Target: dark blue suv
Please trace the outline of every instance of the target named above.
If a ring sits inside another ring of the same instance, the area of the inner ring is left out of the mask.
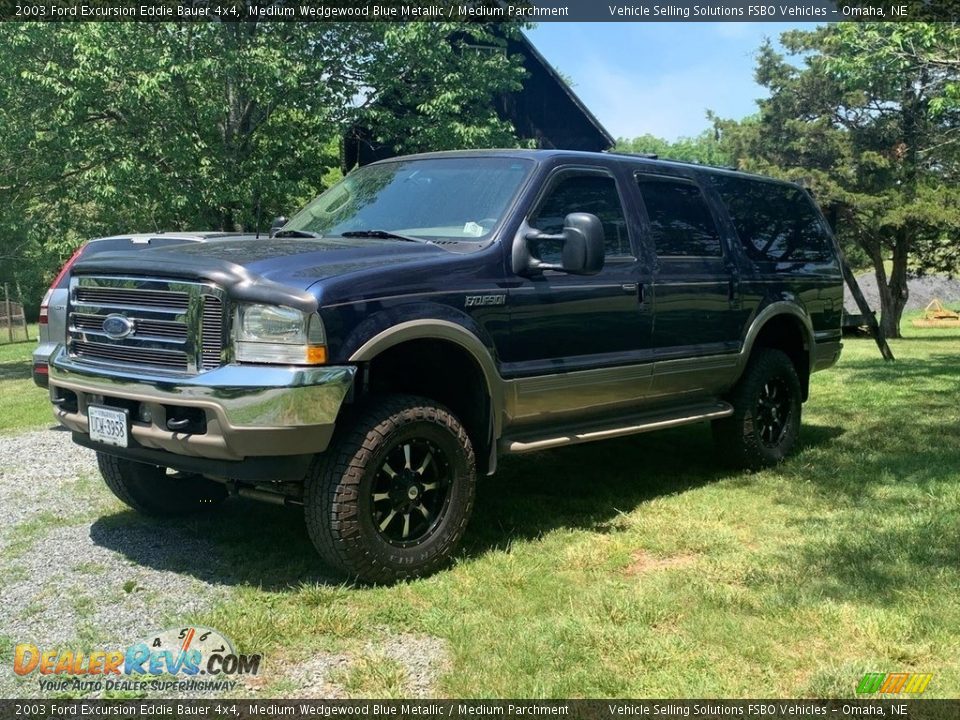
[[[50,387],[56,414],[79,444],[96,449],[105,482],[126,504],[146,513],[167,514],[207,507],[232,494],[303,507],[311,537],[327,563],[363,581],[384,582],[431,573],[450,556],[462,535],[473,503],[475,476],[495,472],[498,457],[710,420],[721,454],[744,467],[780,463],[796,445],[810,374],[835,364],[841,350],[842,283],[835,242],[821,213],[802,187],[733,171],[624,155],[512,150],[439,153],[398,158],[361,168],[311,202],[270,239],[214,239],[201,244],[99,255],[77,262],[70,283],[68,337],[51,362]]]

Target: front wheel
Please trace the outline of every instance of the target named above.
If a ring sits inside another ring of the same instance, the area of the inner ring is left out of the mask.
[[[166,468],[132,461],[97,451],[98,466],[105,483],[114,495],[128,506],[144,515],[157,516],[171,516],[188,514],[210,508],[219,504],[228,496],[226,486],[197,475],[179,474],[169,474]]]
[[[460,421],[448,410],[430,399],[397,394],[383,398],[361,413],[315,462],[307,478],[305,492],[305,517],[309,534],[321,557],[336,570],[365,583],[388,583],[428,575],[446,564],[463,535],[473,505],[475,489],[475,462],[472,444]]]
[[[732,463],[741,467],[758,469],[780,463],[789,455],[798,441],[802,406],[800,382],[795,368],[789,357],[781,351],[761,347],[751,358],[743,376],[729,399],[734,407],[734,415],[713,422],[713,434],[719,450]]]

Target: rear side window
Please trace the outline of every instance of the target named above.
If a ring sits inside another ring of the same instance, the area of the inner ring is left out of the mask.
[[[658,257],[718,257],[722,254],[720,238],[709,210],[698,186],[691,182],[670,178],[642,175],[637,175],[637,181],[650,223],[651,234]]]
[[[590,213],[598,217],[603,225],[606,257],[633,257],[621,202],[615,180],[610,176],[599,174],[580,174],[570,173],[564,175],[554,184],[529,221],[530,226],[546,233],[559,234],[562,230],[566,216],[571,213],[581,212]]]
[[[732,221],[746,254],[755,261],[780,263],[821,262],[831,260],[829,236],[823,222],[810,197],[801,189],[793,186],[734,177],[715,176],[713,181],[718,192],[727,207]]]

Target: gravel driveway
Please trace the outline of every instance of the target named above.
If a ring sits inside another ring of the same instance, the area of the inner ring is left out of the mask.
[[[67,431],[45,430],[1,438],[0,445],[0,507],[4,508],[4,521],[0,526],[0,631],[11,643],[30,642],[40,647],[121,645],[177,622],[171,611],[181,618],[210,604],[215,584],[196,577],[204,573],[183,574],[162,569],[187,554],[206,564],[216,563],[215,548],[175,528],[158,535],[156,525],[131,514],[107,491],[100,480],[94,453],[73,444]],[[0,698],[37,692],[35,677],[18,683],[6,662],[0,674]],[[123,547],[122,553],[110,548]]]
[[[187,521],[161,523],[138,516],[113,497],[101,480],[93,452],[73,444],[69,432],[52,429],[0,437],[0,506],[4,511],[0,538],[0,698],[41,696],[35,674],[21,679],[12,672],[13,645],[30,642],[41,648],[84,649],[125,646],[153,632],[183,624],[190,616],[228,598],[236,581],[214,542],[205,540],[203,530]],[[363,647],[344,653],[318,653],[305,662],[286,667],[266,666],[268,671],[256,686],[240,687],[230,695],[260,693],[269,682],[280,681],[278,694],[294,697],[349,696],[342,682],[351,668],[386,660],[395,662],[404,676],[405,695],[416,697],[431,697],[435,679],[449,661],[445,642],[436,638],[392,635],[385,629]]]

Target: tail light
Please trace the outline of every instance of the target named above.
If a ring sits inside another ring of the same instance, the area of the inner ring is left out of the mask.
[[[80,246],[71,256],[61,269],[56,277],[51,284],[41,303],[38,322],[42,324],[48,324],[48,311],[49,301],[53,290],[57,288],[68,273],[73,265],[77,260],[82,252],[84,246]]]
[[[39,318],[38,320],[39,324],[48,324],[48,310],[50,298],[52,294],[52,289],[48,289],[42,300],[39,313]]]

